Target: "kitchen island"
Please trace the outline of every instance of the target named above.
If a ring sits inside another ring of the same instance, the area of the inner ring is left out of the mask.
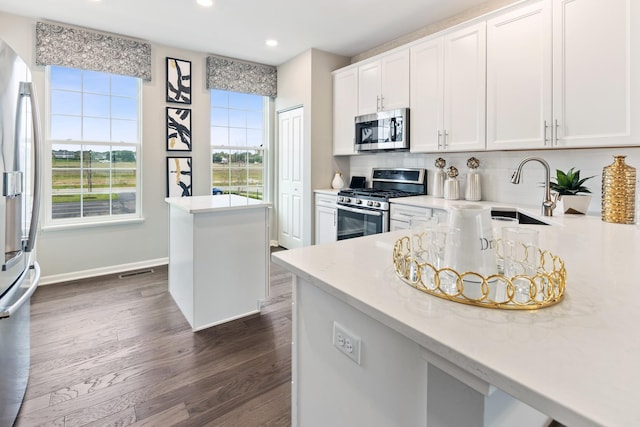
[[[191,326],[195,331],[259,312],[261,301],[268,295],[269,263],[269,211],[272,204],[240,196],[226,195],[166,198],[169,208],[169,292]]]
[[[426,425],[433,426],[544,425],[551,417],[569,426],[599,425],[608,426],[640,425],[640,339],[636,329],[640,323],[640,313],[635,304],[638,287],[640,232],[634,225],[604,223],[599,216],[559,215],[548,219],[552,226],[526,225],[540,230],[540,246],[563,258],[567,269],[567,286],[564,300],[557,305],[535,311],[510,311],[467,306],[422,293],[396,279],[391,262],[394,242],[407,233],[403,230],[282,252],[272,255],[273,261],[294,272],[293,383],[293,425]],[[358,360],[353,360],[334,346],[335,329],[351,341],[352,355],[360,351]],[[428,196],[420,196],[421,205],[447,209],[448,205],[436,201],[433,206]]]

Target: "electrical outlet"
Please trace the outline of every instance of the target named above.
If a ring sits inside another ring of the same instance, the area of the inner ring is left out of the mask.
[[[334,321],[333,326],[333,343],[335,347],[357,363],[360,364],[361,352],[361,338],[346,329],[341,325]]]

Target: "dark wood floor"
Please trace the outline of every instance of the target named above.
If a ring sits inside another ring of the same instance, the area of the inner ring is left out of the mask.
[[[272,263],[271,270],[271,296],[264,306],[261,314],[194,333],[168,294],[166,266],[153,268],[153,272],[122,278],[115,275],[40,287],[32,299],[32,352],[31,375],[24,402],[16,426],[250,426],[290,426],[291,336],[291,275]]]

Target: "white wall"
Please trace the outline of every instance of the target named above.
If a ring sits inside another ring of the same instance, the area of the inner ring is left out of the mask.
[[[193,185],[195,195],[210,194],[209,93],[205,88],[205,68],[206,54],[167,47],[162,45],[152,44],[152,82],[144,82],[142,92],[142,124],[143,128],[142,169],[142,212],[145,220],[140,223],[69,228],[58,230],[44,230],[39,234],[38,249],[38,259],[42,269],[44,283],[164,263],[168,255],[168,211],[164,200],[166,191],[165,176],[166,153],[165,113],[165,57],[169,56],[192,61],[192,100],[193,166],[194,170]],[[31,67],[33,79],[39,98],[41,116],[45,118],[45,68],[35,66],[35,20],[0,12],[0,37],[10,44]]]
[[[480,171],[482,178],[482,199],[486,200],[540,207],[544,193],[541,184],[544,180],[544,169],[539,163],[531,162],[524,166],[521,184],[517,185],[509,183],[512,173],[522,159],[531,156],[541,157],[549,163],[553,178],[556,169],[566,170],[572,167],[581,170],[581,177],[596,176],[584,184],[592,191],[593,197],[588,212],[596,214],[601,212],[602,169],[613,162],[613,155],[627,155],[626,164],[640,169],[640,147],[627,147],[625,148],[557,150],[510,151],[425,154],[417,154],[392,152],[353,156],[350,159],[350,170],[352,175],[361,175],[371,177],[371,168],[376,167],[419,167],[428,169],[428,193],[431,194],[431,182],[435,169],[434,162],[437,157],[443,157],[447,162],[447,168],[452,165],[460,169],[461,195],[464,196],[464,184],[467,170],[466,162],[472,155],[480,160]]]

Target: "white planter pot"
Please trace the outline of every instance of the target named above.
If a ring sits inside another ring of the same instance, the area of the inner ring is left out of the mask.
[[[556,211],[565,214],[586,214],[591,201],[591,195],[587,194],[585,195],[567,195],[559,196],[556,206]]]

